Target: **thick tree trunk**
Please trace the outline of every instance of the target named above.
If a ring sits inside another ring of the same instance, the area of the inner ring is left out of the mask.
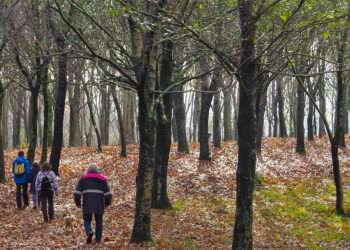
[[[284,138],[287,137],[287,132],[285,119],[284,112],[284,102],[283,87],[282,89],[283,83],[283,78],[279,78],[276,84],[277,84],[277,99],[278,109],[279,127],[279,132],[280,137]]]
[[[114,87],[111,91],[112,91],[112,96],[114,104],[116,108],[118,121],[119,129],[120,142],[121,148],[120,157],[127,157],[127,153],[125,135],[124,126],[122,113],[117,95],[116,90]]]
[[[157,105],[157,129],[156,150],[157,154],[155,156],[155,169],[153,178],[152,199],[152,208],[159,208],[163,209],[171,207],[167,192],[167,178],[169,158],[171,143],[171,132],[172,110],[172,98],[171,94],[164,94],[162,97],[162,103]],[[166,90],[171,84],[173,69],[173,59],[172,55],[173,51],[173,43],[169,40],[162,43],[162,52],[160,66],[160,90]]]
[[[211,158],[210,154],[209,141],[209,132],[208,128],[209,122],[209,113],[212,100],[213,96],[213,93],[206,93],[202,92],[200,118],[199,128],[199,132],[200,152],[199,159],[202,160],[210,160]],[[220,79],[221,68],[218,66],[216,66],[215,70],[214,70],[210,85],[210,87],[203,86],[202,90],[205,91],[216,91],[219,83]]]
[[[50,163],[52,167],[56,174],[59,174],[59,167],[61,152],[63,144],[63,123],[64,119],[65,103],[67,88],[67,55],[64,51],[65,47],[65,42],[63,40],[58,42],[57,46],[59,47],[60,54],[58,58],[58,75],[56,92],[54,112],[54,132],[51,152],[50,159]]]
[[[296,114],[297,119],[296,134],[297,137],[296,152],[301,154],[305,153],[304,134],[304,120],[305,96],[304,91],[301,85],[299,84],[298,83],[297,90],[297,116]]]
[[[345,108],[346,100],[346,85],[344,82],[343,75],[344,65],[345,41],[341,41],[341,42],[340,46],[338,43],[337,54],[337,71],[336,75],[337,79],[337,103],[335,123],[336,123],[336,128],[338,135],[338,142],[340,147],[345,147],[345,118],[346,106]],[[344,35],[343,33],[342,38]]]
[[[256,24],[253,15],[253,1],[240,1],[238,7],[240,16],[241,38],[241,53],[239,74],[240,76],[240,86],[239,90],[240,96],[239,107],[238,130],[239,135],[238,142],[238,164],[236,176],[237,185],[236,200],[236,208],[233,243],[231,248],[236,250],[253,249],[253,237],[252,233],[253,217],[253,197],[256,162],[256,147],[257,125],[256,116],[257,92],[258,88],[257,79],[257,68],[254,48]]]
[[[181,85],[175,90],[180,92],[174,94],[173,96],[174,108],[174,114],[176,129],[177,139],[178,145],[178,149],[177,149],[179,153],[185,153],[185,154],[189,153],[189,149],[188,144],[186,132],[186,119],[185,108],[183,92],[183,86]]]
[[[1,116],[2,126],[2,145],[3,149],[7,149],[9,146],[9,137],[8,139],[9,133],[8,134],[9,129],[8,125],[9,115],[9,111],[8,113],[9,107],[9,96],[6,94],[5,93],[2,109],[3,109],[2,118]]]
[[[193,112],[192,129],[192,140],[193,142],[197,142],[199,138],[198,137],[199,131],[198,127],[199,121],[199,116],[201,108],[201,94],[197,92],[195,94],[193,108]]]
[[[231,96],[232,90],[231,88],[226,90],[225,90],[223,94],[224,94],[224,113],[223,117],[224,123],[224,136],[223,140],[225,141],[229,141],[234,139],[233,130],[233,121],[232,112],[233,110],[232,105],[233,107]]]
[[[154,174],[155,160],[156,132],[156,122],[154,106],[154,100],[151,99],[149,93],[143,89],[139,89],[138,93],[139,99],[139,116],[138,120],[139,124],[140,146],[139,155],[139,163],[136,181],[136,203],[135,216],[131,242],[136,243],[147,241],[151,241],[151,212],[153,177]]]
[[[213,112],[213,144],[215,148],[221,148],[221,116],[220,93],[216,93],[214,97]]]
[[[336,187],[336,210],[337,214],[342,215],[344,215],[344,196],[342,178],[340,168],[338,153],[338,142],[340,134],[339,135],[337,131],[335,137],[333,140],[331,144],[332,161],[334,182]]]

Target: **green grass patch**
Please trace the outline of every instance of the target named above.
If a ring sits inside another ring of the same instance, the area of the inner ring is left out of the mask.
[[[350,218],[342,217],[335,214],[335,189],[332,181],[311,180],[298,180],[297,183],[288,182],[284,183],[285,188],[281,188],[281,184],[273,184],[268,186],[264,186],[256,192],[258,215],[263,217],[269,221],[273,221],[280,230],[273,234],[275,239],[278,240],[278,235],[280,231],[292,238],[296,238],[310,249],[331,249],[337,247],[340,241],[345,242],[350,244]],[[350,201],[350,190],[344,190],[344,200]],[[346,209],[350,204],[345,202]],[[343,182],[349,182],[348,178]]]

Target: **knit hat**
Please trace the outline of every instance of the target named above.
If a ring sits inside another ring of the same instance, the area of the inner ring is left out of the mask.
[[[99,173],[102,171],[99,170],[97,165],[96,164],[92,164],[90,165],[89,166],[87,172],[88,173]]]

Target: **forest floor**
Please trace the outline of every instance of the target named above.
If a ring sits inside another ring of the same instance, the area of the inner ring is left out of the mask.
[[[104,147],[102,154],[96,154],[94,148],[65,148],[62,155],[61,167],[60,192],[55,202],[56,219],[45,225],[40,212],[31,208],[15,210],[15,188],[12,178],[8,175],[9,181],[5,184],[0,184],[0,249],[222,249],[231,249],[235,204],[235,173],[237,158],[237,145],[232,142],[223,144],[222,150],[214,150],[211,163],[198,162],[198,145],[192,145],[190,155],[176,154],[174,145],[172,150],[169,171],[169,195],[173,205],[172,210],[152,210],[152,232],[154,243],[143,246],[129,245],[133,221],[134,210],[135,182],[138,155],[137,146],[128,146],[128,157],[124,159],[118,157],[118,147]],[[307,155],[298,155],[294,153],[294,139],[265,139],[263,151],[257,162],[257,170],[259,182],[255,193],[254,212],[254,249],[350,249],[350,219],[337,216],[335,212],[335,190],[332,180],[332,172],[329,145],[326,140],[317,140],[307,144]],[[72,197],[75,185],[90,163],[97,163],[108,178],[114,196],[112,206],[107,209],[104,219],[104,244],[87,246],[83,230],[81,211],[75,207]],[[345,209],[350,210],[350,149],[346,148],[340,152],[342,171],[344,177]],[[6,156],[8,173],[11,161],[16,155],[16,151],[7,151]]]

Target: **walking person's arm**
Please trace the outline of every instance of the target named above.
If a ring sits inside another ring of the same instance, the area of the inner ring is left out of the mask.
[[[106,180],[104,187],[104,191],[105,205],[107,208],[110,204],[111,206],[112,198],[112,194],[110,190],[110,188]]]
[[[51,183],[53,184],[51,185],[56,196],[58,195],[58,191],[59,187],[58,186],[58,182],[56,174],[52,171],[50,171],[50,178],[52,179]]]
[[[76,187],[74,194],[74,201],[77,207],[80,208],[81,206],[81,196],[83,189],[83,179],[80,179]]]
[[[36,193],[40,193],[41,189],[42,178],[42,174],[40,171],[37,175],[35,182],[35,185]]]

